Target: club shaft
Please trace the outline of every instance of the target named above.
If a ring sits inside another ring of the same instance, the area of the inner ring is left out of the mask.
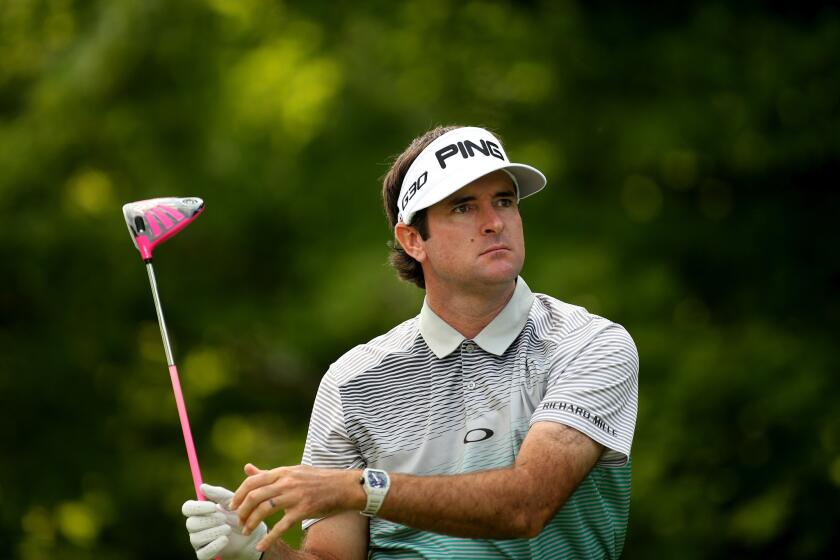
[[[200,489],[202,478],[196,451],[192,436],[178,373],[173,357],[161,305],[152,263],[149,259],[146,264],[158,319],[172,385],[181,426],[196,494],[199,500],[205,499]]]
[[[164,317],[153,267],[151,260],[145,261],[148,274],[158,320],[168,366],[175,366]]]
[[[180,384],[177,368],[174,364],[169,367],[170,376],[174,393],[183,435],[196,494],[198,500],[205,500],[200,488],[202,483],[202,478],[194,443],[191,432],[185,404]]]

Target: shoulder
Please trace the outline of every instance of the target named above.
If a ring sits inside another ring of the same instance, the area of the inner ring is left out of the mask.
[[[623,326],[608,319],[592,313],[583,307],[567,303],[546,294],[535,293],[535,301],[530,313],[538,336],[560,347],[581,349],[592,344],[615,344],[636,352],[635,344],[629,333]]]
[[[418,325],[418,317],[416,316],[396,326],[387,332],[363,344],[358,345],[348,351],[332,364],[325,375],[323,381],[327,381],[337,386],[342,386],[361,374],[375,367],[388,357],[397,354],[410,352],[416,341],[419,334]]]

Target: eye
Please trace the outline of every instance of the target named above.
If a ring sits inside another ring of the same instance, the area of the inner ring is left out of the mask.
[[[460,214],[466,213],[468,211],[469,207],[466,203],[461,205],[455,206],[452,210],[453,213]]]
[[[501,198],[503,199],[498,199],[496,202],[497,206],[506,208],[515,206],[515,202],[514,199],[510,198]]]

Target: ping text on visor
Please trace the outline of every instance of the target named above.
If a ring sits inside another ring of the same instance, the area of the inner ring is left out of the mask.
[[[401,187],[398,200],[399,220],[409,225],[416,213],[435,204],[475,180],[497,170],[504,170],[513,178],[520,199],[535,193],[546,186],[546,177],[533,166],[510,162],[499,140],[487,130],[476,127],[463,127],[449,131],[433,141],[421,152],[409,168]]]

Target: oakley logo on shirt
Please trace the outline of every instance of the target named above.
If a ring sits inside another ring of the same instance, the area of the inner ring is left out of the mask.
[[[476,428],[478,429],[473,429],[467,432],[464,437],[464,444],[478,442],[483,441],[488,439],[494,435],[494,431],[489,429],[483,428]]]

